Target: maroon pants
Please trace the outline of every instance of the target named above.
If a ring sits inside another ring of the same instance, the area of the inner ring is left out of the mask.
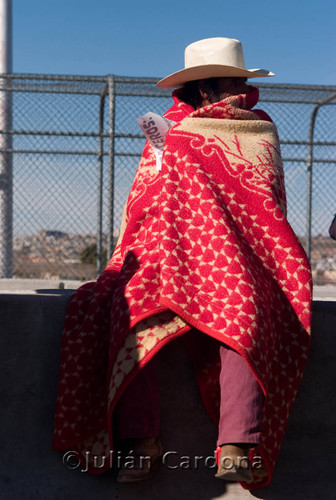
[[[260,442],[261,428],[261,413],[263,401],[263,393],[245,360],[235,351],[222,344],[220,348],[221,367],[220,378],[220,391],[221,395],[219,428],[217,446],[230,443],[243,443],[256,444]],[[126,389],[117,406],[116,417],[117,430],[119,439],[155,437],[159,435],[160,418],[159,409],[159,388],[155,365],[153,361],[143,368]]]

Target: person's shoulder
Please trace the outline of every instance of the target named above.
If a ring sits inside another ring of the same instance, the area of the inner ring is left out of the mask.
[[[252,111],[256,114],[257,114],[260,119],[273,123],[273,121],[271,117],[263,110],[259,109],[257,109]]]

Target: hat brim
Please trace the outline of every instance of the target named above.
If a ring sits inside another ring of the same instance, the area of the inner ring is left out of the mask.
[[[160,80],[156,85],[160,88],[176,88],[180,87],[187,82],[201,79],[217,77],[243,77],[247,78],[266,77],[274,76],[274,73],[264,69],[243,69],[238,67],[222,65],[212,65],[203,65],[187,68],[176,72]]]

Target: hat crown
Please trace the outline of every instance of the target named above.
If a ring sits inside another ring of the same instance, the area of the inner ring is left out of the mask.
[[[244,59],[242,46],[239,40],[221,37],[217,37],[200,40],[187,46],[185,50],[185,68],[187,68],[204,65],[219,65],[230,66],[245,69]]]
[[[158,88],[177,88],[183,86],[186,82],[210,78],[223,78],[227,77],[238,78],[250,78],[274,76],[274,73],[264,69],[246,69],[245,66],[242,45],[239,40],[222,37],[215,37],[213,38],[203,39],[188,45],[185,51],[185,65],[184,69],[178,71],[164,78],[157,83]]]

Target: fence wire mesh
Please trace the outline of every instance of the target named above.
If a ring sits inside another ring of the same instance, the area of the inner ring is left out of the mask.
[[[158,89],[153,79],[138,78],[31,75],[1,75],[0,82],[0,277],[94,280],[109,257],[116,241],[123,208],[135,173],[145,141],[135,119],[148,111],[163,113],[171,106],[171,92]],[[333,186],[336,182],[336,87],[263,84],[258,85],[260,92],[260,107],[268,112],[278,127],[285,170],[289,221],[306,249],[311,260],[315,284],[336,283],[336,243],[328,236],[328,229],[336,209]]]

